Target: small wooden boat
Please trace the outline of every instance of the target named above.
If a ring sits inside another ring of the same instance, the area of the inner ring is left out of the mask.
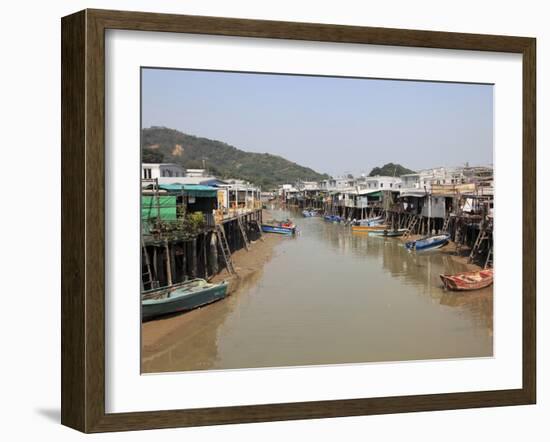
[[[422,251],[429,250],[433,250],[444,246],[448,241],[451,235],[447,234],[443,234],[441,235],[436,235],[423,238],[414,241],[410,241],[405,244],[405,247],[410,250]]]
[[[379,236],[390,237],[398,237],[403,235],[407,230],[408,229],[396,229],[394,230],[377,230],[371,231],[370,230],[369,235]]]
[[[142,293],[142,319],[146,320],[165,315],[191,310],[196,308],[216,301],[225,298],[228,284],[224,281],[218,284],[209,283],[203,279],[198,278],[169,287],[165,287],[158,289],[149,290]]]
[[[378,216],[380,217],[376,217],[358,220],[355,223],[355,225],[362,226],[370,226],[378,224],[382,224],[384,220],[384,216]]]
[[[493,283],[494,272],[493,269],[483,269],[485,270],[458,273],[453,275],[447,275],[441,274],[440,277],[446,289],[457,291],[465,291],[476,290],[487,287]]]
[[[353,233],[368,233],[376,231],[381,231],[388,230],[388,226],[383,224],[376,224],[378,225],[366,226],[352,226],[351,228]]]
[[[324,218],[325,221],[332,222],[339,222],[343,220],[343,218],[338,215],[325,215]]]
[[[315,210],[307,210],[307,209],[302,211],[302,215],[305,217],[314,217],[318,216],[318,212]]]
[[[270,224],[262,224],[262,231],[268,233],[273,233],[291,235],[296,233],[296,227],[295,225],[289,226],[290,225]]]

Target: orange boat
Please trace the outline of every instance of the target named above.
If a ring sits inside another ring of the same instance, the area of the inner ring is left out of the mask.
[[[386,225],[375,225],[373,226],[352,226],[352,232],[361,233],[367,233],[373,231],[387,230],[390,228]]]
[[[493,277],[494,273],[493,269],[483,269],[485,270],[458,273],[453,275],[445,275],[441,274],[440,277],[445,287],[450,290],[461,291],[477,290],[488,286],[493,283]]]

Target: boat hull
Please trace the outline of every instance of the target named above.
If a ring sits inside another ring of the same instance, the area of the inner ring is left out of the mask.
[[[291,235],[295,233],[296,228],[294,227],[289,227],[275,226],[262,224],[262,231],[268,233],[274,233],[278,234]]]
[[[386,225],[375,225],[371,226],[352,226],[352,232],[357,233],[368,233],[377,231],[381,231],[388,230],[388,226]]]
[[[397,237],[401,236],[405,233],[407,229],[399,229],[397,230],[377,230],[371,231],[370,230],[369,235],[381,236],[388,237]]]
[[[370,226],[380,224],[382,224],[384,220],[384,216],[378,216],[380,217],[376,217],[364,219],[356,221],[357,225],[360,226]]]
[[[308,211],[309,210],[305,210],[301,212],[304,217],[314,217],[318,216],[318,214],[317,212],[312,210]]]
[[[440,277],[446,289],[456,291],[467,291],[478,290],[490,286],[493,282],[493,278],[494,274],[493,269],[486,269],[480,271],[464,272],[452,275],[447,275],[441,274]]]
[[[170,291],[170,295],[160,299],[147,299],[142,301],[142,320],[148,320],[162,316],[188,311],[217,301],[226,297],[227,291],[227,282],[219,284],[209,284],[197,291],[189,292],[183,287]]]
[[[444,246],[449,241],[450,235],[447,234],[443,235],[438,235],[413,241],[407,242],[405,245],[406,249],[420,251],[434,250]]]

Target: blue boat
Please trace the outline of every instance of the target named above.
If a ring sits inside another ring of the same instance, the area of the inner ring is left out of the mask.
[[[325,215],[324,218],[326,221],[333,222],[339,222],[343,219],[339,216],[337,215]]]
[[[268,233],[274,233],[287,235],[291,235],[295,234],[296,230],[296,227],[286,227],[274,225],[264,224],[262,224],[262,231]]]
[[[376,217],[358,220],[356,221],[355,225],[366,226],[372,226],[381,224],[385,221],[383,216],[378,216],[380,217]]]
[[[306,217],[314,217],[318,216],[318,212],[315,210],[303,210],[302,213],[303,216]]]
[[[429,250],[433,250],[439,248],[443,246],[447,243],[450,238],[450,234],[444,234],[440,235],[436,235],[423,238],[414,241],[410,241],[405,244],[405,247],[410,250],[423,251]]]

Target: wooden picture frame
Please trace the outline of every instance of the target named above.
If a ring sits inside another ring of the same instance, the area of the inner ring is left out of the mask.
[[[536,130],[535,64],[536,42],[533,38],[301,23],[99,10],[85,10],[62,18],[62,349],[62,424],[86,432],[96,432],[303,419],[529,404],[535,403],[536,395]],[[153,31],[297,40],[516,53],[522,55],[523,75],[523,314],[523,386],[518,389],[306,402],[107,414],[105,410],[105,163],[105,29]]]

